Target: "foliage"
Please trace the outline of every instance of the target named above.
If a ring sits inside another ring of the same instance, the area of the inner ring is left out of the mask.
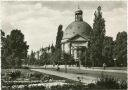
[[[116,60],[117,65],[120,66],[127,66],[127,32],[123,31],[124,32],[119,32],[117,35],[115,42],[114,55],[114,57]],[[121,65],[121,64],[122,64],[123,65]]]
[[[114,78],[109,76],[105,76],[103,75],[98,79],[100,80],[96,82],[97,84],[98,85],[103,87],[104,88],[116,89],[119,88],[119,85],[117,81],[119,81]]]
[[[35,56],[35,52],[33,51],[31,51],[31,53],[29,57],[29,63],[30,65],[34,65],[36,60]]]
[[[61,48],[61,42],[63,35],[63,31],[62,30],[63,26],[61,25],[59,25],[57,34],[56,39],[56,48],[59,49]]]
[[[34,77],[39,80],[42,78],[43,74],[41,73],[36,72],[31,74],[30,73],[30,77]]]
[[[55,48],[52,44],[51,48],[52,54],[50,58],[51,61],[54,65],[54,63],[57,64],[61,64],[62,63],[61,58],[61,42],[63,35],[63,31],[62,30],[63,26],[61,25],[59,25],[57,34],[56,39],[56,43]]]
[[[96,13],[94,13],[95,17],[93,25],[93,29],[91,33],[90,42],[89,46],[90,56],[90,60],[92,61],[92,65],[95,66],[102,66],[103,63],[102,58],[102,53],[103,43],[105,35],[105,21],[103,17],[102,19],[102,15],[101,8],[100,6],[96,9],[98,10],[94,12]]]
[[[98,86],[103,89],[103,88],[106,89],[126,89],[127,87],[127,82],[125,80],[121,80],[113,77],[112,76],[104,75],[102,73],[101,78],[100,76],[96,83],[96,86]]]
[[[37,86],[39,85],[35,86],[31,86],[25,85],[24,87],[20,88],[18,86],[16,87],[11,88],[13,87],[5,87],[1,89],[3,90],[47,90],[45,86],[41,85],[43,86]]]
[[[29,47],[30,46],[28,46],[26,41],[24,41],[24,35],[21,31],[16,29],[17,30],[12,30],[10,34],[10,35],[5,36],[3,31],[1,29],[2,37],[1,35],[2,41],[2,58],[1,56],[2,60],[2,66],[3,66],[2,68],[20,68],[22,64],[22,60],[25,59],[26,59],[27,55],[27,51]],[[5,67],[4,66],[5,64]]]
[[[15,80],[19,77],[21,76],[21,72],[18,70],[14,71],[12,71],[8,73],[7,74],[7,78],[8,76],[10,80]]]
[[[86,86],[85,85],[76,83],[77,84],[73,83],[75,84],[67,84],[60,86],[61,85],[53,86],[52,85],[51,90],[85,90],[86,88]]]
[[[61,25],[59,25],[57,34],[56,39],[56,43],[55,48],[52,44],[51,48],[52,54],[50,58],[50,61],[54,64],[61,64],[62,63],[61,58],[61,42],[63,35],[63,31],[62,30],[63,26]]]
[[[61,49],[56,49],[54,53],[53,52],[50,58],[51,61],[56,64],[60,64],[64,62],[61,60]]]
[[[55,52],[55,48],[53,44],[52,43],[51,49],[51,53],[54,53]]]
[[[8,68],[9,66],[8,67],[9,63],[6,58],[7,58],[8,54],[8,50],[7,47],[8,49],[7,40],[5,34],[1,29],[1,46],[2,44],[1,51],[1,67],[4,68]]]
[[[92,61],[91,63],[89,56],[90,54],[89,49],[86,48],[83,48],[84,51],[86,49],[86,52],[82,53],[80,57],[81,63],[82,65],[86,67],[90,67],[92,65]]]
[[[104,39],[103,44],[102,57],[103,55],[103,62],[106,63],[107,66],[113,66],[114,65],[113,54],[114,42],[112,38],[113,37],[109,37],[107,35]]]
[[[69,65],[75,64],[75,60],[74,59],[70,54],[64,53],[64,61],[62,61]]]
[[[50,53],[48,53],[45,51],[44,50],[40,57],[40,64],[42,65],[46,65],[50,63],[50,58],[49,60],[50,56]]]

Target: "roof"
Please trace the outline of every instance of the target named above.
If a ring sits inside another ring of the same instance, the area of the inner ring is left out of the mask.
[[[90,36],[90,33],[92,29],[90,25],[84,21],[75,21],[70,24],[68,26],[64,32],[63,39],[68,39],[78,34],[84,37],[86,37]]]
[[[62,40],[62,43],[71,42],[78,41],[79,42],[83,41],[82,42],[84,41],[85,42],[90,40],[90,37],[82,35],[77,34],[75,35],[69,39],[66,39]]]
[[[83,41],[88,41],[89,39],[89,37],[85,37],[81,35],[77,34],[76,35],[70,38],[69,40],[72,41],[77,39],[78,40]],[[79,38],[81,37],[83,39],[78,39]]]

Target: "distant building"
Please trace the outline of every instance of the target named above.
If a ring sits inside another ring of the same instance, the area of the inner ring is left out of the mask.
[[[71,55],[72,55],[76,62],[80,62],[79,63],[80,66],[81,64],[80,56],[83,54],[85,54],[86,57],[86,48],[88,48],[88,44],[90,36],[91,31],[92,29],[90,25],[83,20],[83,11],[79,9],[75,12],[75,21],[74,21],[70,24],[69,24],[64,32],[63,38],[61,43],[62,43],[61,47],[62,49],[62,53],[67,53]]]

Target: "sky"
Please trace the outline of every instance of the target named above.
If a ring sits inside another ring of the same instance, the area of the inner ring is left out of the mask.
[[[39,48],[49,46],[49,44],[55,44],[56,36],[58,27],[61,23],[63,26],[63,32],[67,26],[72,22],[75,20],[74,13],[78,8],[78,4],[81,10],[83,10],[83,17],[84,21],[91,25],[92,27],[94,18],[94,13],[98,6],[100,5],[102,8],[102,13],[103,17],[105,20],[106,35],[109,36],[113,37],[114,41],[118,32],[127,31],[127,14],[126,9],[127,11],[127,6],[125,1],[79,1],[3,1],[1,5],[2,5],[2,15],[1,13],[2,20],[1,27],[3,31],[7,34],[8,34],[14,29],[18,29],[22,31],[22,32],[25,36],[25,40],[29,46],[29,51],[34,50],[38,50]]]

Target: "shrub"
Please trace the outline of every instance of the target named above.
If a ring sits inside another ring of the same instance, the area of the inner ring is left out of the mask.
[[[85,85],[76,83],[77,84],[67,84],[60,86],[61,85],[51,86],[51,90],[86,90],[87,87]]]
[[[124,80],[120,82],[120,88],[123,89],[127,89],[127,81]]]
[[[37,72],[30,74],[31,79],[32,77],[36,79],[41,79],[43,75],[43,74]]]
[[[48,90],[43,86],[31,86],[25,85],[25,86],[21,88],[15,87],[2,87],[2,90]]]
[[[8,73],[8,77],[9,76],[11,80],[14,80],[21,76],[21,71],[17,70],[16,71],[12,71]]]
[[[125,81],[120,80],[111,76],[105,75],[102,74],[101,77],[100,76],[96,83],[96,86],[101,88],[110,89],[126,89],[127,87],[127,82]]]

